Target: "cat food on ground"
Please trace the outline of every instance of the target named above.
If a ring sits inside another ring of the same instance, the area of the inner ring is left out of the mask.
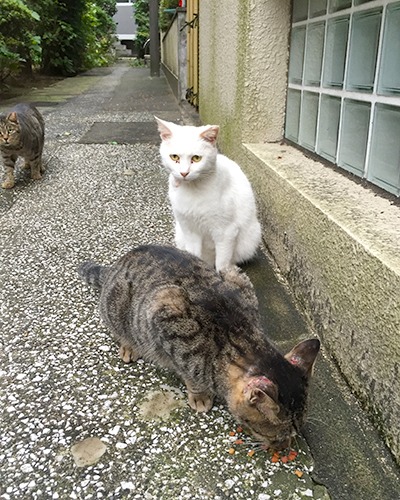
[[[243,444],[243,440],[239,439],[237,440],[236,440],[234,444]]]
[[[243,433],[243,429],[241,427],[237,427],[237,432],[241,433],[242,431]]]
[[[255,450],[251,450],[247,453],[249,457],[251,457],[255,454]]]
[[[230,453],[228,454],[234,454],[235,452],[236,451],[232,448],[230,448],[228,452]]]
[[[235,436],[235,432],[233,431],[232,431],[228,434],[231,436]]]
[[[300,479],[303,475],[303,473],[301,471],[297,470],[296,469],[295,473]]]
[[[294,450],[290,450],[288,455],[283,455],[285,456],[280,457],[280,454],[278,452],[274,452],[271,459],[271,462],[275,463],[279,462],[279,460],[283,463],[288,463],[288,461],[294,461],[298,454],[298,452]]]

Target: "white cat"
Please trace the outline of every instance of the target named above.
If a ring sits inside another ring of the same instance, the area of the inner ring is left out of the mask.
[[[257,217],[255,200],[251,186],[246,176],[235,162],[217,152],[216,141],[220,126],[181,126],[156,118],[162,141],[160,151],[163,164],[169,174],[169,195],[175,219],[175,242],[178,248],[189,252],[203,259],[210,264],[215,266],[218,271],[250,259],[255,253],[261,238],[261,230]]]

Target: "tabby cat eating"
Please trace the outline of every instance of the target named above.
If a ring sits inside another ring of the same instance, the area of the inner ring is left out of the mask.
[[[257,217],[255,200],[251,186],[246,176],[237,164],[225,156],[218,153],[216,143],[219,127],[214,125],[201,127],[181,126],[156,118],[162,141],[160,151],[162,162],[169,175],[169,195],[175,219],[175,242],[178,248],[189,252],[203,259],[218,270],[224,269],[251,259],[255,254],[261,238],[261,229]]]
[[[224,399],[236,420],[268,447],[280,450],[287,448],[304,421],[307,405],[308,383],[319,348],[319,340],[313,339],[302,342],[285,356],[281,355],[264,337],[260,324],[257,299],[250,280],[236,268],[218,272],[202,260],[186,252],[170,247],[148,245],[134,248],[110,267],[85,262],[79,266],[78,273],[85,282],[100,289],[100,316],[120,344],[120,357],[126,362],[136,361],[139,357],[175,371],[186,383],[190,407],[204,413],[212,407],[215,395]]]
[[[11,188],[15,185],[14,171],[15,163],[18,157],[22,156],[25,161],[22,168],[30,169],[32,179],[40,179],[44,168],[42,164],[42,155],[44,140],[45,125],[42,116],[36,108],[30,104],[22,103],[17,105],[8,113],[0,115],[0,149],[4,165],[4,180],[2,184],[2,188]]]

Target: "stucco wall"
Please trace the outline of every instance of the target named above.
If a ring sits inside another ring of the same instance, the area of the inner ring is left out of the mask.
[[[258,198],[264,238],[278,265],[305,309],[324,344],[334,356],[343,374],[385,437],[387,443],[395,455],[400,459],[400,381],[399,376],[400,348],[400,210],[389,199],[379,196],[336,171],[307,157],[296,149],[281,144],[249,144],[245,146],[246,156],[240,158]]]
[[[200,41],[199,58],[199,91],[201,104],[200,115],[203,123],[213,123],[220,124],[223,128],[220,140],[221,145],[231,129],[234,129],[233,137],[238,134],[238,120],[240,116],[240,106],[237,105],[238,61],[242,60],[240,47],[241,39],[241,28],[238,23],[241,17],[240,2],[236,0],[229,2],[216,2],[208,0],[201,0],[199,10]]]
[[[269,0],[261,2],[254,0],[232,0],[228,2],[215,2],[211,0],[201,0],[199,9],[200,29],[199,71],[200,85],[200,116],[203,123],[217,123],[222,126],[219,142],[222,147],[227,150],[235,149],[239,142],[260,142],[281,140],[283,132],[287,77],[288,43],[290,23],[290,0]]]
[[[226,5],[208,0],[200,0],[200,90],[199,109],[201,122],[221,125],[219,141],[222,152],[239,163],[251,181],[258,198],[264,241],[309,316],[314,327],[340,367],[345,377],[385,437],[386,442],[400,463],[400,384],[399,380],[400,344],[400,208],[337,171],[308,158],[294,148],[273,143],[282,140],[287,82],[288,47],[290,24],[290,2],[286,0],[247,1],[233,0]]]

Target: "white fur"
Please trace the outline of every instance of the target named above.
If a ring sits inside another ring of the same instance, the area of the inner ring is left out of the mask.
[[[215,266],[218,271],[250,259],[255,253],[261,238],[261,231],[256,212],[256,206],[252,189],[248,179],[237,164],[221,154],[217,154],[216,141],[219,126],[206,126],[200,127],[182,126],[156,119],[162,140],[160,151],[163,164],[169,174],[169,196],[175,218],[175,240],[177,247],[204,259],[208,263]],[[199,162],[191,161],[194,155],[203,157]],[[174,161],[169,155],[179,155],[179,162]]]

